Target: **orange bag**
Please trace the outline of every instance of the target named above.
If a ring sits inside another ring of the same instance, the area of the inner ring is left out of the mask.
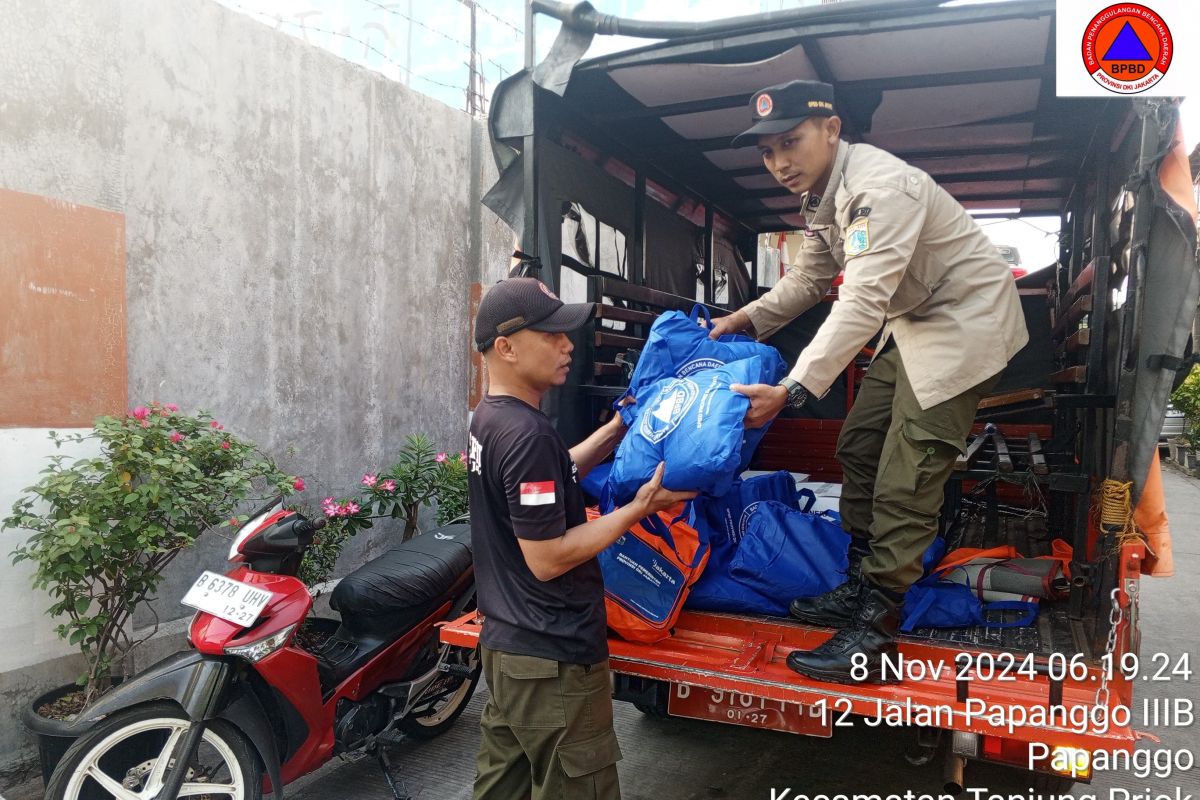
[[[1141,573],[1154,577],[1171,577],[1174,573],[1173,556],[1169,524],[1166,508],[1159,457],[1156,451],[1138,503],[1134,511],[1134,521],[1138,529],[1145,535],[1147,542],[1147,555],[1141,566]]]
[[[605,603],[608,627],[621,638],[634,642],[653,643],[670,636],[688,594],[706,566],[709,556],[709,547],[695,528],[687,524],[683,504],[643,519],[598,556],[605,580]],[[588,509],[588,519],[594,519],[601,515],[595,507]]]

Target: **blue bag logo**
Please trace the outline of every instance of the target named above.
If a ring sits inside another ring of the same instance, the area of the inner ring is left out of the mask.
[[[733,540],[738,543],[745,534],[746,534],[751,518],[758,508],[761,501],[757,501],[748,505],[744,510],[740,518],[736,535]]]
[[[677,377],[686,377],[702,370],[719,368],[725,366],[725,362],[719,359],[713,358],[697,358],[683,365],[676,373]]]
[[[698,397],[699,389],[695,383],[686,379],[676,379],[664,386],[648,412],[641,415],[640,434],[651,443],[659,443],[672,431],[677,428]]]

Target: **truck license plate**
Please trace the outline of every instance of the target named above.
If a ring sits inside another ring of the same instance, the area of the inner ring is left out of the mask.
[[[247,627],[253,624],[272,597],[272,593],[250,584],[244,583],[210,571],[205,572],[196,580],[182,599],[181,603],[237,625]]]
[[[828,738],[832,736],[832,720],[814,707],[800,704],[722,690],[710,689],[684,684],[672,684],[668,702],[668,711],[670,715]]]

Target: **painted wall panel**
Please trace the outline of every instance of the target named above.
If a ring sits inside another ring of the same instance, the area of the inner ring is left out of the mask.
[[[30,194],[0,189],[0,296],[5,298],[6,313],[0,315],[0,427],[84,427],[100,414],[121,412],[126,404],[127,380],[124,215]]]

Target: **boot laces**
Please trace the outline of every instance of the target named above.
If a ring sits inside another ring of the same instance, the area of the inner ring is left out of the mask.
[[[839,630],[825,643],[821,647],[833,652],[841,652],[856,644],[869,625],[869,621],[873,613],[869,606],[869,589],[862,583],[855,585],[846,583],[842,586],[852,585],[854,591],[859,597],[859,603],[849,625]]]

